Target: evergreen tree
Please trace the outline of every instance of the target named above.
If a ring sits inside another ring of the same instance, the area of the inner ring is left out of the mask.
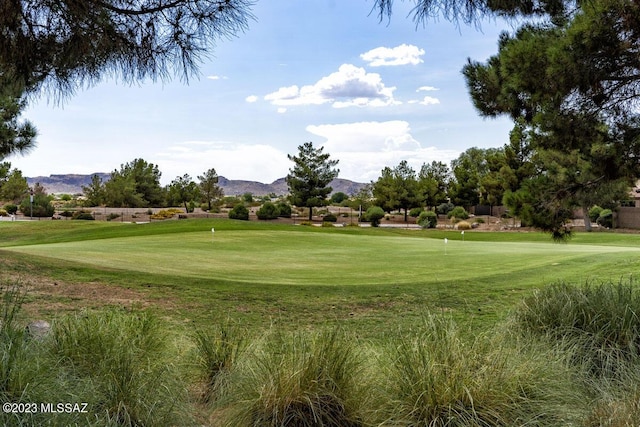
[[[314,207],[320,206],[324,206],[328,203],[327,197],[331,192],[333,188],[328,185],[339,175],[339,170],[335,168],[339,161],[330,159],[330,154],[323,152],[324,147],[314,148],[312,142],[307,142],[298,147],[298,156],[288,155],[288,159],[294,162],[293,168],[289,170],[286,180],[289,190],[291,203],[299,207],[305,207],[309,208],[309,221],[312,221],[312,211]]]

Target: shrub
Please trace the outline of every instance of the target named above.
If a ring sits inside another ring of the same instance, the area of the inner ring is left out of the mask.
[[[409,211],[409,216],[416,218],[420,216],[420,214],[425,210],[421,207],[417,207],[419,208],[414,208]]]
[[[460,230],[470,230],[472,227],[471,223],[470,223],[466,221],[461,221],[457,223],[457,229]]]
[[[484,224],[485,222],[484,218],[478,217],[474,219],[475,223],[480,224]]]
[[[384,213],[383,209],[377,206],[373,206],[369,208],[368,208],[365,214],[365,218],[370,222],[373,227],[377,227],[380,223],[380,220],[385,217],[385,213]]]
[[[367,409],[367,393],[362,392],[363,388],[358,376],[363,364],[353,340],[336,331],[311,334],[298,333],[288,336],[273,334],[259,346],[254,347],[253,352],[249,353],[225,389],[220,404],[224,418],[223,425],[232,426],[260,426],[264,427],[299,426],[359,427],[360,412]]]
[[[323,222],[328,222],[333,223],[337,222],[337,216],[331,213],[329,213],[323,216]]]
[[[51,203],[50,197],[40,194],[35,194],[33,204],[30,203],[30,198],[28,197],[23,200],[20,205],[20,211],[26,216],[30,216],[31,214],[35,217],[49,217],[53,216],[55,212],[55,208]]]
[[[451,210],[447,213],[447,218],[454,218],[460,220],[464,220],[469,218],[469,214],[467,212],[464,208],[460,206],[456,206]]]
[[[274,203],[268,201],[264,203],[256,213],[259,220],[269,220],[278,218],[280,211]]]
[[[290,218],[292,214],[292,209],[290,205],[284,202],[278,202],[276,206],[278,210],[278,216],[281,217]]]
[[[82,211],[77,211],[72,215],[72,219],[75,220],[95,220],[95,219],[91,212],[80,210]]]
[[[111,213],[107,215],[106,219],[107,221],[111,221],[120,217],[120,215],[115,213]]]
[[[613,212],[609,209],[603,209],[600,213],[598,218],[597,219],[597,223],[601,226],[608,228],[613,228]]]
[[[422,211],[417,219],[417,223],[423,228],[436,228],[438,218],[436,213],[432,211]]]
[[[588,214],[589,218],[591,222],[596,222],[599,217],[601,212],[604,209],[597,205],[595,205],[589,209]]]
[[[7,212],[7,213],[11,215],[15,215],[16,214],[18,210],[18,206],[14,204],[8,204],[4,206],[4,208]]]
[[[63,212],[59,213],[60,216],[69,218],[73,216],[73,212],[68,210],[64,210]]]
[[[229,218],[231,219],[242,220],[248,220],[249,218],[249,211],[245,206],[244,204],[240,203],[239,202],[229,213]]]
[[[443,215],[447,215],[450,211],[454,209],[454,205],[452,203],[448,202],[438,205],[436,209],[437,214]]]
[[[4,217],[8,216],[8,212],[5,209],[1,208],[0,209],[0,217]]]
[[[178,215],[183,213],[183,209],[173,208],[169,208],[171,209],[167,209],[161,210],[154,214],[150,215],[151,220],[152,219],[159,220],[163,220],[173,218],[177,213]]]

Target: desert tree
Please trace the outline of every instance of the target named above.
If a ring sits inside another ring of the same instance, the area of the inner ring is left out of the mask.
[[[298,156],[288,155],[288,159],[294,163],[293,168],[289,170],[286,180],[289,190],[291,203],[299,207],[305,207],[309,208],[309,221],[312,221],[312,212],[314,207],[323,206],[327,205],[327,197],[332,191],[330,184],[339,174],[339,169],[335,168],[339,161],[330,159],[330,154],[323,152],[324,147],[315,149],[312,142],[307,142],[298,147]]]
[[[447,193],[450,176],[450,172],[449,168],[445,163],[438,161],[433,161],[429,164],[423,164],[418,175],[418,190],[420,193],[420,197],[427,207],[434,207],[447,201]]]
[[[186,212],[189,212],[189,208],[188,203],[200,198],[201,195],[199,186],[194,182],[189,174],[183,174],[185,175],[176,177],[170,184],[168,188],[168,196],[172,202],[183,204]]]
[[[5,181],[4,179],[0,184],[0,200],[10,201],[17,204],[29,191],[27,180],[23,176],[21,171],[14,168],[8,174]]]
[[[86,198],[86,204],[89,206],[99,206],[105,203],[105,186],[102,181],[102,180],[98,174],[92,175],[90,184],[86,186],[82,186],[83,193]]]
[[[204,174],[197,177],[199,181],[199,186],[201,194],[203,199],[208,205],[208,210],[212,210],[212,201],[223,197],[224,193],[222,189],[218,184],[219,178],[216,169],[212,168],[207,170]]]
[[[372,187],[373,194],[376,199],[376,204],[388,212],[394,209],[404,209],[404,221],[407,222],[408,210],[421,204],[421,200],[417,177],[415,172],[408,164],[407,160],[403,160],[394,168],[385,167],[382,171],[381,175]]]

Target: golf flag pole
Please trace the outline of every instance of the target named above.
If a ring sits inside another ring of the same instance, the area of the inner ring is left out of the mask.
[[[446,238],[444,238],[445,250],[445,256],[447,253],[447,247],[448,239]]]
[[[464,238],[465,232],[464,231],[465,230],[461,231],[462,239],[464,242]]]

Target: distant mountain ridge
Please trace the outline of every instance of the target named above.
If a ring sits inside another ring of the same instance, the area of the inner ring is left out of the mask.
[[[26,177],[29,186],[39,183],[44,187],[48,193],[67,194],[76,194],[83,193],[82,187],[90,185],[91,181],[93,175],[98,175],[104,183],[110,179],[110,173],[96,173],[88,175],[72,174],[57,174],[48,176]],[[230,180],[220,175],[219,180],[219,185],[223,190],[225,195],[233,196],[248,193],[258,196],[273,194],[278,195],[287,195],[288,189],[285,178],[281,178],[269,184],[254,181],[242,180]],[[342,192],[349,195],[354,194],[367,184],[360,183],[345,179],[337,178],[331,184],[334,192]]]

